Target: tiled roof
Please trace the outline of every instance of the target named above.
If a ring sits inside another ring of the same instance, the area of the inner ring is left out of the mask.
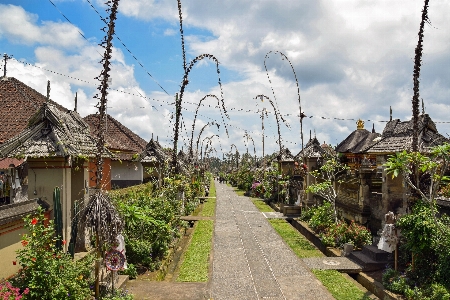
[[[370,147],[369,147],[364,151],[371,153],[393,153],[405,150],[412,151],[413,122],[413,119],[402,122],[398,119],[388,121],[379,141]],[[427,114],[419,116],[419,151],[424,153],[429,152],[430,148],[434,146],[443,144],[445,142],[449,143],[450,140],[438,133],[435,124]]]
[[[109,115],[107,115],[107,126],[105,138],[108,149],[116,155],[111,158],[115,159],[126,160],[133,160],[133,156],[140,153],[145,150],[147,142],[118,121]],[[99,114],[92,114],[85,117],[84,120],[89,124],[92,135],[97,136]]]
[[[65,157],[70,155],[75,156],[81,155],[91,157],[95,156],[96,150],[96,144],[94,139],[90,134],[89,127],[79,115],[75,112],[70,111],[66,112],[59,110],[56,106],[49,103],[44,103],[38,111],[29,119],[28,126],[19,134],[3,143],[0,147],[0,157],[12,157],[21,158],[32,157],[36,158],[43,157]]]
[[[0,170],[3,169],[8,169],[10,165],[14,165],[14,167],[17,167],[23,163],[23,159],[9,158],[0,158]]]
[[[46,101],[46,97],[22,82],[12,77],[0,77],[0,144],[22,132],[27,126],[29,120]],[[61,111],[68,111],[64,107],[49,99],[49,103],[56,105]]]
[[[365,129],[357,129],[351,133],[348,137],[337,146],[335,150],[340,153],[359,153],[370,147],[372,145],[376,143],[376,139],[382,135],[374,132],[370,132]]]

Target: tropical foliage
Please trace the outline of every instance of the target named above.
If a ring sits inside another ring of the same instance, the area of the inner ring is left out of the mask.
[[[161,260],[166,254],[173,240],[179,236],[180,228],[186,225],[179,218],[180,215],[188,215],[197,207],[199,203],[196,197],[202,195],[204,185],[197,180],[193,181],[182,175],[174,175],[173,177],[165,177],[161,188],[157,188],[157,184],[149,183],[131,188],[114,191],[110,194],[111,197],[125,223],[125,228],[123,234],[125,239],[127,258],[130,263],[153,270],[158,268]]]
[[[311,184],[307,187],[306,192],[312,193],[317,195],[321,197],[327,201],[332,204],[332,210],[335,222],[338,222],[336,207],[336,201],[340,185],[343,181],[344,176],[350,168],[348,166],[340,162],[339,158],[335,157],[331,157],[325,161],[321,167],[317,170],[312,171],[308,173],[316,179],[316,183]]]
[[[340,220],[336,223],[333,217],[333,209],[331,203],[325,202],[319,206],[314,206],[308,209],[303,210],[300,219],[308,224],[308,226],[318,234],[321,240],[326,246],[342,248],[344,244],[349,243],[353,244],[357,248],[362,248],[362,246],[372,243],[372,237],[370,232],[367,228],[352,221],[348,225],[344,220]]]
[[[25,226],[29,233],[22,236],[22,242],[23,248],[17,251],[17,261],[11,262],[14,264],[19,264],[21,268],[17,276],[13,278],[12,285],[22,291],[24,299],[78,299],[82,300],[90,298],[93,279],[91,275],[93,258],[91,257],[76,261],[72,260],[71,255],[60,250],[56,246],[56,242],[62,238],[55,235],[53,220],[45,220],[42,208],[37,215],[24,218]],[[64,240],[61,244],[65,244]]]
[[[389,157],[385,165],[387,172],[394,177],[402,175],[404,181],[411,190],[412,205],[410,214],[399,217],[396,224],[401,231],[402,235],[400,247],[405,254],[407,263],[404,274],[400,274],[387,269],[385,284],[388,289],[403,294],[409,299],[449,299],[450,283],[448,276],[450,272],[450,256],[448,252],[450,245],[450,218],[445,214],[439,214],[436,203],[437,197],[447,195],[448,188],[447,181],[447,171],[449,159],[450,144],[445,144],[431,149],[429,156],[416,152],[409,153],[404,151]]]

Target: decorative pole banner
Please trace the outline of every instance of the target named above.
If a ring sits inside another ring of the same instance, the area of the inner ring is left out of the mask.
[[[108,252],[107,253],[105,259],[105,264],[108,270],[115,271],[121,270],[124,268],[125,262],[125,258],[124,254],[120,251],[113,249]]]
[[[108,270],[115,271],[126,269],[127,269],[126,257],[125,252],[125,246],[124,237],[120,234],[119,234],[116,239],[116,243],[112,245],[112,249],[111,250],[107,252],[105,259],[105,264]]]

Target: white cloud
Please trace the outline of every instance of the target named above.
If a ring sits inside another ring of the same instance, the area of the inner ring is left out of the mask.
[[[67,23],[58,22],[44,21],[41,25],[37,24],[38,16],[27,12],[22,7],[11,5],[4,5],[0,4],[0,36],[5,36],[13,42],[20,44],[30,45],[34,44],[51,45],[64,48],[75,47],[81,47],[85,45],[83,40],[79,33],[79,29],[72,25]]]
[[[171,28],[167,28],[164,32],[164,35],[167,36],[172,36],[176,35],[179,31],[177,31]]]

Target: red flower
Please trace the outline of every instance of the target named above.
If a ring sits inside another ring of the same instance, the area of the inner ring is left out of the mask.
[[[38,222],[39,221],[35,218],[33,218],[31,222],[32,225],[36,225]]]
[[[12,262],[14,266],[15,265],[18,263],[15,261]]]
[[[64,245],[67,243],[66,240],[63,240],[62,243]]]
[[[21,242],[24,247],[28,244],[28,241],[24,240],[21,241]]]

